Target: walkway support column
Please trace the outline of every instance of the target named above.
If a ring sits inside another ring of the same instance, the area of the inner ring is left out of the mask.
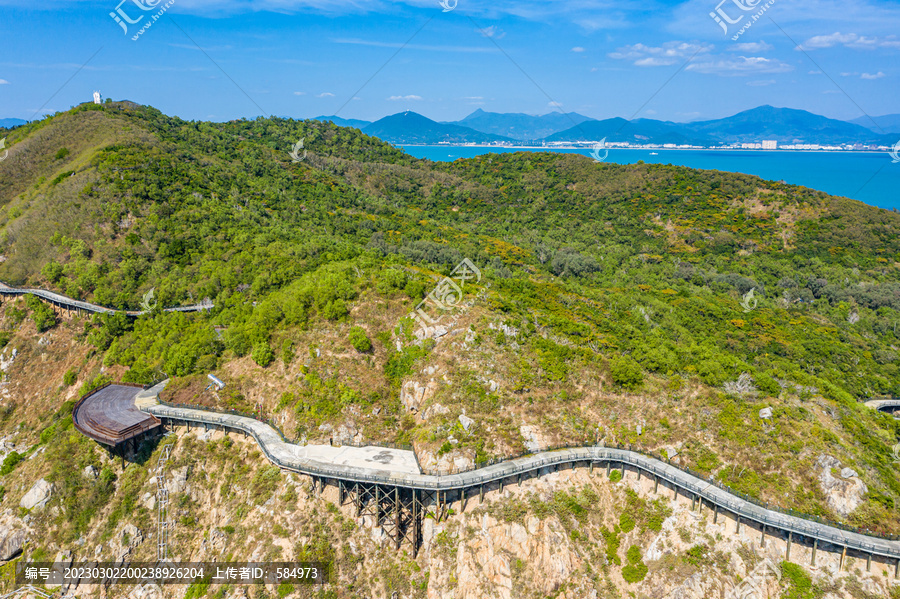
[[[846,556],[847,551],[847,547],[845,546],[842,551],[839,564],[839,572],[843,571],[843,567]]]
[[[785,561],[789,561],[790,559],[790,554],[792,542],[792,531],[789,531],[789,533],[786,548]]]
[[[399,487],[394,487],[394,501],[395,523],[396,545],[396,549],[399,550],[400,548],[402,538],[400,525],[401,517],[400,504],[399,491]]]
[[[654,475],[654,493],[658,493],[659,477],[655,475]]]
[[[719,508],[718,504],[715,504],[714,509],[714,517],[713,524],[716,524],[718,516]]]
[[[763,522],[762,527],[762,529],[760,541],[760,547],[763,548],[765,547],[765,530],[766,526]]]
[[[811,566],[815,568],[816,556],[818,539],[814,539],[811,558]]]

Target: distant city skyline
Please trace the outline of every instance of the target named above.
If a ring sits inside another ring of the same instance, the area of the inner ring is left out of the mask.
[[[371,0],[0,0],[0,31],[6,43],[0,66],[0,118],[34,119],[91,100],[95,90],[112,99],[136,101],[186,119],[218,121],[263,115],[305,118],[329,114],[372,121],[408,109],[439,121],[460,120],[478,107],[488,112],[543,114],[559,109],[596,118],[645,118],[683,122],[721,118],[764,104],[800,109],[842,120],[899,113],[900,4],[888,1],[690,0],[682,2],[581,0],[472,2],[465,0],[384,2]]]

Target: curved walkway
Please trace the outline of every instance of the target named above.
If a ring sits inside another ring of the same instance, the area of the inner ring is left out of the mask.
[[[870,408],[880,411],[885,411],[889,413],[892,413],[900,411],[900,399],[894,398],[887,398],[883,399],[877,399],[866,401],[865,405]]]
[[[372,483],[425,491],[458,491],[500,481],[523,474],[565,464],[609,462],[630,466],[688,492],[694,499],[701,498],[741,518],[789,534],[798,535],[870,555],[900,560],[900,541],[871,536],[810,520],[755,504],[665,462],[640,453],[623,449],[603,447],[585,447],[543,452],[491,465],[467,472],[442,476],[429,475],[391,467],[392,461],[373,460],[367,463],[354,460],[336,463],[316,451],[316,446],[303,447],[286,442],[275,429],[253,418],[147,402],[140,408],[159,418],[179,422],[214,426],[243,432],[253,437],[269,460],[279,467],[303,474],[349,482]],[[359,448],[379,451],[384,454],[411,453],[400,450],[376,448]],[[156,395],[166,385],[164,381],[146,393]]]
[[[114,313],[123,311],[73,299],[53,292],[37,289],[12,287],[0,282],[0,295],[34,295],[56,306],[71,310],[85,311],[92,313]],[[188,306],[164,308],[163,311],[170,312],[194,312],[212,308],[213,304],[209,302]],[[136,317],[142,315],[148,311],[125,310],[125,315]]]

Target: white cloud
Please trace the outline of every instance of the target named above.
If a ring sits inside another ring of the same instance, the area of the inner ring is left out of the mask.
[[[637,66],[665,66],[675,64],[693,56],[710,52],[714,47],[706,44],[696,44],[674,41],[665,43],[657,47],[645,45],[641,43],[622,47],[615,52],[607,54],[610,58],[630,61]]]
[[[507,34],[502,30],[497,27],[493,25],[482,29],[475,30],[485,37],[497,39],[502,39]]]
[[[324,92],[319,94],[318,94],[314,97],[319,98],[335,97],[335,94],[334,94],[330,92]]]
[[[548,107],[553,108],[562,108],[563,104],[559,102],[553,101],[552,101],[548,103]]]
[[[10,83],[8,81],[4,79],[0,79],[0,85],[6,85]]]
[[[880,71],[874,74],[867,73],[863,73],[860,75],[861,79],[868,80],[874,80],[882,78],[886,76],[883,72]]]
[[[876,37],[866,37],[853,33],[843,34],[839,32],[827,35],[814,36],[801,44],[797,49],[808,50],[829,48],[840,45],[849,48],[860,49],[891,48],[900,48],[900,41],[893,35],[882,38]]]
[[[571,49],[571,51],[577,53],[581,53],[585,52],[585,48],[576,46]]]
[[[773,78],[768,80],[760,80],[747,82],[747,86],[760,87],[773,85],[777,82]]]
[[[424,99],[421,96],[415,95],[409,95],[403,96],[396,95],[388,97],[387,100],[392,101],[420,101]]]
[[[762,57],[749,57],[741,56],[734,59],[722,59],[710,58],[704,61],[692,62],[686,69],[700,73],[727,76],[742,76],[760,73],[778,73],[791,71],[794,67],[776,59],[769,59]]]
[[[496,47],[492,45],[486,46],[446,46],[414,44],[408,44],[392,42],[385,42],[366,40],[355,38],[338,38],[331,40],[335,43],[399,49],[410,50],[417,50],[445,52],[485,53],[498,51]]]
[[[296,91],[292,93],[297,96],[301,96],[306,95],[306,92]]]
[[[739,43],[728,46],[728,50],[731,51],[749,53],[758,53],[772,50],[774,47],[768,43],[762,42],[748,42],[746,43]]]

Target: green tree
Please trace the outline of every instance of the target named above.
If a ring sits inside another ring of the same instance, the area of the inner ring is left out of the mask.
[[[352,346],[359,352],[364,353],[370,351],[372,347],[372,344],[365,331],[362,327],[354,326],[349,330],[349,340]]]
[[[615,384],[627,389],[634,390],[640,388],[644,381],[644,376],[642,368],[635,360],[628,356],[623,356],[612,361],[610,372],[612,378]]]
[[[275,357],[274,352],[269,344],[263,341],[254,345],[251,356],[255,363],[264,368],[270,365],[274,358]]]

